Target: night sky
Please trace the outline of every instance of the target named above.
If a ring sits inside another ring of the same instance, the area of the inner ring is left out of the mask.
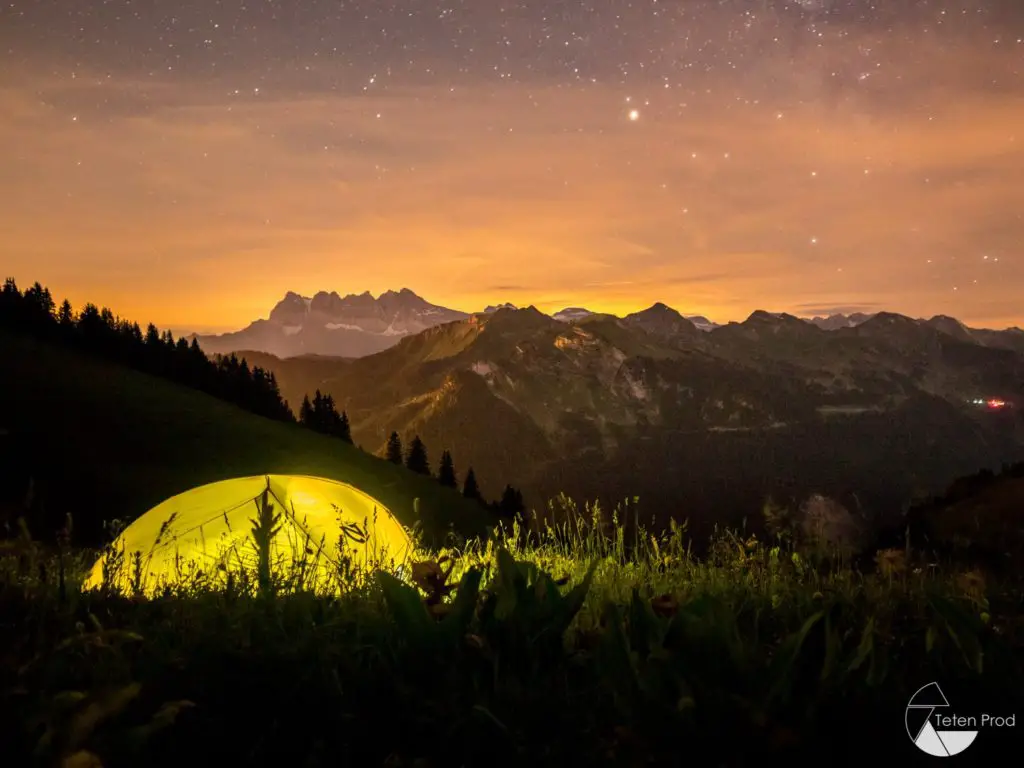
[[[47,283],[59,298],[107,304],[125,317],[185,331],[237,328],[266,313],[286,290],[356,292],[410,287],[433,302],[472,312],[505,300],[550,311],[574,304],[623,314],[658,301],[717,320],[742,319],[757,308],[801,314],[888,309],[916,316],[950,314],[981,326],[1024,325],[1024,12],[1021,0],[720,0],[460,1],[187,0],[4,1],[0,9],[0,245],[5,276]]]

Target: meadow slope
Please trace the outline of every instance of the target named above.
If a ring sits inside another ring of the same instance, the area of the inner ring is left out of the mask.
[[[481,532],[487,524],[484,510],[435,482],[377,458],[343,441],[251,414],[231,404],[153,376],[84,356],[70,350],[0,331],[0,356],[4,371],[0,379],[0,427],[10,433],[4,437],[3,486],[8,497],[21,498],[28,476],[34,479],[36,495],[44,510],[44,527],[56,525],[69,513],[73,514],[79,540],[98,541],[104,520],[133,518],[169,496],[201,484],[231,477],[270,473],[315,475],[351,483],[376,497],[407,526],[421,518],[425,533],[439,536],[451,526],[466,534]]]

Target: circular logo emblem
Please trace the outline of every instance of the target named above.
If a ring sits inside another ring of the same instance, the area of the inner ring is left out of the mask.
[[[911,698],[906,709],[905,718],[907,733],[918,749],[932,756],[943,757],[959,754],[968,748],[974,741],[978,733],[976,718],[953,715],[949,702],[936,682],[932,682],[919,689]]]

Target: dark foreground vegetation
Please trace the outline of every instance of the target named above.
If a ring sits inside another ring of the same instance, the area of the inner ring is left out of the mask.
[[[878,552],[870,565],[855,570],[829,552],[721,534],[701,562],[690,557],[681,528],[657,536],[577,523],[525,540],[515,529],[484,543],[424,555],[409,577],[384,572],[339,574],[334,590],[317,594],[288,586],[286,575],[269,579],[241,571],[207,574],[150,598],[103,589],[83,593],[77,585],[92,555],[67,546],[43,547],[23,534],[7,542],[0,572],[0,702],[5,764],[21,766],[179,766],[746,765],[785,759],[791,764],[853,765],[876,759],[904,765],[935,760],[916,751],[904,728],[904,707],[917,688],[936,680],[961,711],[1007,714],[1021,710],[1023,633],[1020,584],[931,560],[908,549]],[[1016,731],[981,732],[967,759],[984,765],[996,751],[1013,745]]]

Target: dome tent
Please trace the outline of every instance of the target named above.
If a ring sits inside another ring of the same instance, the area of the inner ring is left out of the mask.
[[[165,500],[128,525],[113,543],[111,550],[124,558],[108,575],[117,587],[129,590],[137,580],[146,594],[199,570],[208,575],[224,568],[231,571],[241,565],[254,571],[258,560],[254,529],[261,517],[261,503],[265,497],[274,520],[272,528],[265,517],[266,530],[272,530],[268,557],[273,571],[279,574],[301,561],[317,567],[316,582],[323,584],[328,573],[336,570],[341,560],[340,542],[344,542],[344,553],[355,567],[382,563],[400,565],[412,554],[413,545],[403,526],[375,499],[349,484],[308,476],[270,475],[229,479],[197,487]],[[95,563],[84,584],[87,589],[102,586],[109,552]],[[141,569],[135,566],[137,552]]]

